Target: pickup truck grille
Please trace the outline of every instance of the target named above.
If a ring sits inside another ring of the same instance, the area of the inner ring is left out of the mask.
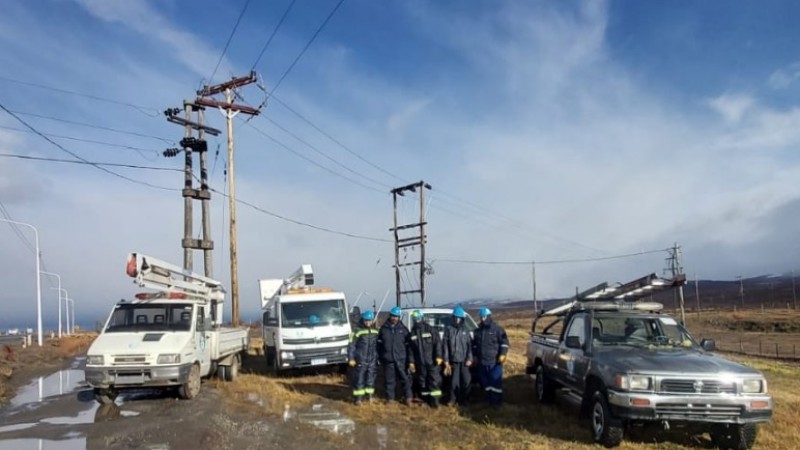
[[[660,384],[660,392],[680,394],[735,394],[737,390],[735,382],[726,382],[715,380],[670,379],[663,379]]]
[[[328,358],[332,358],[336,357],[340,355],[340,348],[334,348],[330,349],[324,349],[302,350],[293,350],[296,359],[307,359]]]
[[[146,359],[146,355],[140,354],[136,355],[113,355],[113,365],[143,365],[147,364]]]
[[[737,417],[741,415],[742,411],[742,407],[733,405],[705,404],[669,403],[660,403],[656,408],[656,415],[661,416],[671,416],[676,415],[694,417]]]
[[[284,338],[282,343],[289,345],[300,345],[309,344],[328,343],[341,341],[348,340],[349,335],[341,335],[339,336],[327,337],[315,339],[315,338],[289,339]]]

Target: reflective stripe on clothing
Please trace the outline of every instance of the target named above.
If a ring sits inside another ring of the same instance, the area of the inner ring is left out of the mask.
[[[501,393],[502,395],[503,390],[499,388],[497,388],[490,386],[488,386],[484,389],[488,392],[489,392]]]
[[[358,396],[362,396],[366,394],[366,389],[357,389],[353,390],[353,395],[357,397]]]
[[[375,389],[371,387],[368,387],[364,389],[364,391],[367,395],[371,395],[374,394],[375,390]]]
[[[442,396],[442,391],[440,390],[434,390],[430,392],[429,395],[433,397],[438,397]]]

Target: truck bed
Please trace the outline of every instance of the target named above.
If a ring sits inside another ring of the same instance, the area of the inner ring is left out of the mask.
[[[215,351],[211,358],[216,359],[220,359],[238,352],[244,351],[248,348],[249,342],[249,330],[246,328],[239,328],[221,327],[218,333],[213,333],[217,338],[215,345]]]

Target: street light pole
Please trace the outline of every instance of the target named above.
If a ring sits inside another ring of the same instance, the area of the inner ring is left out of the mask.
[[[43,271],[40,273],[47,275],[56,277],[58,281],[58,337],[61,338],[62,336],[62,319],[61,296],[61,278],[59,274]]]
[[[74,334],[75,318],[75,304],[73,299],[69,298],[66,299],[68,303],[70,302],[72,303],[71,314],[71,321],[70,334]]]
[[[69,307],[67,303],[68,292],[67,290],[63,288],[59,288],[59,294],[63,293],[64,304],[65,308],[64,320],[67,324],[67,329],[64,334],[68,334],[69,315],[68,317],[69,311]],[[52,288],[50,289],[54,289],[56,288]]]
[[[40,265],[39,235],[37,228],[30,224],[1,218],[0,221],[17,225],[25,226],[31,228],[34,232],[35,239],[36,267],[37,303],[37,334],[38,332],[37,343],[40,348],[43,344],[43,339],[41,301]]]

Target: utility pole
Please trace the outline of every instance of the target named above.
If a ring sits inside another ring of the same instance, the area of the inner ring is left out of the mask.
[[[739,281],[740,286],[739,289],[739,293],[741,301],[742,308],[744,308],[744,294],[743,281],[742,276],[736,276]]]
[[[670,255],[668,259],[671,273],[674,280],[682,273],[681,254],[680,246],[676,242],[670,250]],[[684,298],[683,285],[681,284],[678,288],[675,294],[677,297],[677,302],[680,309],[681,325],[685,325],[685,315]]]
[[[795,271],[793,268],[792,273],[792,280],[793,300],[793,307],[796,311],[797,307],[797,296],[795,278]]]
[[[203,115],[204,107],[188,100],[184,100],[182,109],[185,113],[184,119],[178,116],[182,108],[171,108],[164,111],[167,121],[184,126],[184,137],[180,142],[181,148],[173,148],[167,149],[162,153],[166,157],[174,157],[183,151],[185,164],[184,175],[184,186],[182,190],[182,195],[184,199],[184,231],[181,245],[184,250],[183,261],[183,268],[189,271],[194,271],[193,250],[204,250],[204,272],[207,277],[213,277],[212,262],[213,241],[210,234],[209,201],[211,197],[207,182],[207,143],[204,139],[204,133],[219,135],[220,131],[203,124]],[[193,201],[200,200],[202,209],[202,226],[203,234],[202,239],[193,239],[193,233],[194,227],[193,223],[194,215]],[[199,190],[194,187],[195,177],[193,163],[193,154],[197,152],[200,156],[200,166],[201,184]],[[197,113],[198,120],[193,122],[192,113]],[[199,133],[197,139],[192,135],[195,130]]]
[[[394,236],[395,261],[396,305],[400,308],[402,295],[416,293],[420,295],[420,306],[425,307],[425,276],[426,272],[425,261],[425,251],[426,239],[425,228],[427,224],[425,216],[424,191],[432,189],[431,185],[423,181],[392,189],[394,212],[394,227],[389,230],[393,232]],[[420,209],[419,222],[410,224],[398,225],[397,212],[397,196],[403,197],[407,191],[416,193],[418,189],[420,201],[419,205]],[[419,264],[419,289],[401,290],[400,281],[400,268],[406,266],[413,266]],[[420,260],[401,264],[399,256],[401,248],[415,247],[420,246]],[[416,229],[420,229],[418,234],[401,238],[400,231]]]
[[[535,315],[538,309],[537,297],[536,280],[536,266],[535,261],[531,261],[532,277],[533,300],[534,306],[534,313]]]
[[[697,314],[698,320],[700,317],[700,312],[701,306],[700,302],[699,289],[699,279],[697,273],[695,275],[695,290],[697,306]]]
[[[235,187],[234,154],[233,119],[240,112],[255,116],[260,112],[257,108],[233,103],[234,90],[256,82],[257,78],[255,71],[251,71],[249,75],[232,79],[226,82],[212,86],[205,86],[197,92],[198,97],[195,102],[204,106],[219,108],[220,112],[225,116],[227,125],[227,148],[230,229],[230,260],[232,319],[232,325],[235,327],[239,325],[238,255],[237,242],[236,204]],[[225,93],[225,103],[206,97],[210,97],[220,93]]]

